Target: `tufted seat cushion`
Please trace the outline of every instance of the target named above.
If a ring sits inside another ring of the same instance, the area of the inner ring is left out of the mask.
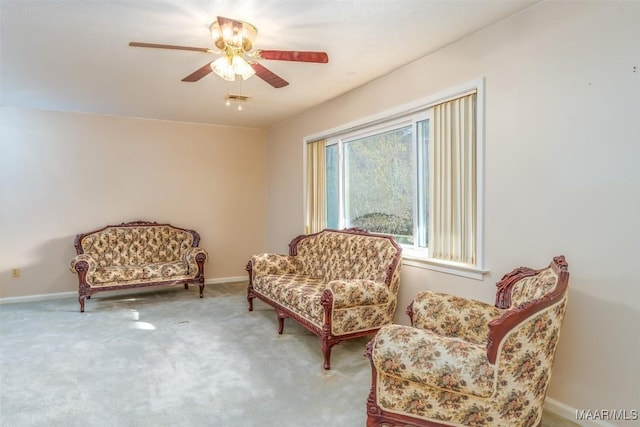
[[[373,355],[373,362],[379,372],[401,380],[407,380],[426,386],[436,387],[445,390],[486,398],[492,395],[495,390],[496,367],[488,362],[485,345],[475,344],[459,339],[446,339],[431,331],[400,325],[392,325],[382,328],[377,337],[376,350]]]
[[[261,276],[255,281],[254,288],[269,297],[280,302],[297,313],[306,316],[314,323],[321,326],[322,324],[323,309],[320,300],[327,285],[320,279],[314,279],[302,274],[285,274],[281,275],[267,275]]]
[[[156,263],[139,266],[137,265],[98,267],[93,275],[93,285],[99,285],[107,283],[111,284],[115,282],[122,283],[145,279],[159,279],[169,277],[174,277],[187,276],[189,272],[189,265],[182,261],[177,261],[173,262]]]
[[[176,261],[172,262],[164,262],[147,264],[143,266],[144,279],[155,279],[165,277],[171,277],[186,276],[189,271],[189,265],[182,261]]]
[[[110,284],[114,282],[128,282],[143,279],[144,275],[143,269],[141,266],[129,265],[124,266],[116,266],[100,267],[95,270],[93,277],[93,284],[99,285]]]

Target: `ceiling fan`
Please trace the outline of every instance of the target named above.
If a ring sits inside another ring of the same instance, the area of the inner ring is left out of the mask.
[[[245,80],[254,74],[275,88],[280,88],[288,85],[288,82],[256,61],[259,60],[274,60],[319,63],[328,63],[328,56],[326,52],[306,51],[262,50],[252,50],[257,34],[256,27],[246,22],[218,16],[216,21],[211,24],[210,29],[213,41],[216,49],[140,42],[130,42],[128,46],[139,47],[182,50],[221,54],[219,58],[206,64],[183,79],[184,82],[196,82],[213,72],[228,81],[234,81],[236,75],[240,75]]]

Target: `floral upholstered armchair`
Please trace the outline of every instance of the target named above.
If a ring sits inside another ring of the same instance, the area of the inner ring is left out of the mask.
[[[567,303],[568,266],[563,256],[555,257],[547,268],[536,270],[524,267],[513,270],[497,282],[496,306],[441,293],[420,292],[407,310],[413,326],[391,325],[383,327],[369,344],[366,353],[372,363],[372,385],[367,404],[367,426],[538,426],[541,421],[543,404],[550,379],[553,360]]]

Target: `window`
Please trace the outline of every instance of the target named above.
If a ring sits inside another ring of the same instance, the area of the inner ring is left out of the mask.
[[[321,174],[313,178],[307,177],[307,183],[318,181],[326,185],[313,201],[307,197],[307,223],[313,209],[325,216],[314,228],[332,228],[359,227],[375,233],[392,234],[405,249],[404,254],[405,262],[419,262],[421,266],[482,279],[482,192],[480,175],[482,170],[482,114],[478,97],[482,94],[480,82],[476,82],[466,87],[439,95],[394,112],[336,130],[314,141],[318,145],[316,149],[324,148],[322,155],[308,158],[307,169],[312,164],[314,170],[321,170]],[[323,165],[312,159],[322,159]]]
[[[428,212],[422,207],[428,202],[424,197],[427,193],[428,178],[417,180],[418,187],[416,195],[414,177],[418,170],[423,177],[429,176],[424,158],[428,141],[428,132],[420,131],[428,127],[428,119],[425,114],[419,114],[391,124],[387,124],[329,140],[326,146],[327,206],[327,227],[332,228],[357,227],[374,232],[394,235],[399,244],[427,248],[426,231],[428,227]]]

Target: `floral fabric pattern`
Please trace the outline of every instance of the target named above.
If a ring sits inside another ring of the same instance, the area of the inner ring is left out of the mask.
[[[181,261],[174,262],[170,262],[147,264],[143,266],[143,277],[150,279],[157,279],[165,277],[186,276],[188,273],[188,264]]]
[[[89,267],[86,274],[86,283],[91,287],[103,287],[118,284],[137,284],[167,279],[183,279],[194,278],[198,273],[197,255],[202,254],[207,259],[207,253],[203,248],[193,247],[193,235],[188,232],[168,226],[149,226],[109,227],[103,230],[84,236],[81,242],[83,253],[73,258],[70,269],[75,273],[75,265],[82,261],[87,262]]]
[[[388,239],[376,236],[324,231],[316,235],[305,236],[297,245],[297,255],[260,254],[252,256],[250,260],[253,289],[302,317],[321,330],[324,322],[324,308],[321,303],[322,295],[328,290],[333,298],[331,313],[331,330],[333,335],[341,335],[375,329],[392,322],[395,310],[399,283],[400,262],[390,269],[399,250]]]
[[[355,307],[351,307],[343,309],[336,309],[332,311],[332,331],[333,335],[342,335],[350,333],[371,330],[392,323],[395,304],[382,304],[378,305],[371,305]]]
[[[193,237],[190,233],[167,226],[141,226],[139,227],[111,227],[84,237],[82,241],[83,252],[92,256],[100,267],[131,265],[138,265],[162,262],[171,262],[180,260],[180,255],[193,245]]]
[[[319,279],[312,279],[300,274],[283,274],[281,275],[271,275],[257,276],[254,282],[253,286],[255,290],[286,307],[292,311],[310,321],[316,326],[321,327],[323,322],[323,307],[321,304],[321,297],[325,287]]]
[[[377,335],[373,360],[377,370],[398,378],[459,393],[472,394],[482,397],[488,397],[494,392],[495,380],[495,367],[488,362],[486,347],[461,340],[442,337],[430,331],[399,325],[390,325],[382,328]]]
[[[339,233],[323,232],[316,235],[311,235],[300,241],[297,248],[297,255],[301,261],[304,269],[304,273],[315,278],[320,278],[327,282],[334,280],[343,280],[365,278],[380,282],[385,282],[387,278],[388,268],[397,252],[396,248],[386,238]]]
[[[277,275],[302,273],[303,270],[299,258],[292,256],[266,253],[252,256],[250,260],[253,270],[254,276],[267,275]]]
[[[567,302],[566,290],[558,302],[528,317],[507,333],[501,342],[495,364],[488,363],[487,354],[486,330],[465,325],[465,318],[479,324],[479,318],[500,317],[506,310],[487,308],[485,304],[473,302],[466,304],[443,294],[429,293],[420,296],[421,301],[414,305],[414,312],[419,312],[416,327],[393,325],[382,328],[374,340],[371,358],[376,368],[377,404],[386,411],[453,425],[482,426],[528,427],[538,425],[541,418],[546,390],[550,380],[553,361]],[[522,298],[537,298],[545,294],[528,287],[543,288],[547,293],[555,290],[555,272],[543,270],[538,276],[520,279],[516,286]],[[451,320],[446,310],[455,313],[455,322]],[[429,320],[426,312],[435,318]]]
[[[142,267],[138,266],[114,266],[110,267],[101,267],[96,270],[93,277],[93,282],[99,285],[99,284],[115,282],[128,282],[141,279],[144,277],[144,272]]]
[[[418,294],[413,301],[413,326],[423,329],[427,329],[443,336],[462,338],[472,343],[483,344],[487,342],[489,329],[488,325],[490,321],[500,316],[503,311],[491,305],[478,301],[470,300],[452,295],[427,291]]]
[[[366,305],[386,304],[390,298],[388,286],[384,283],[366,279],[354,279],[350,280],[334,280],[328,283],[327,288],[331,290],[334,296],[333,303],[334,309]]]
[[[552,269],[548,268],[534,276],[521,279],[516,283],[511,292],[511,306],[516,307],[532,300],[537,299],[552,291],[555,287],[558,278],[556,273]]]

